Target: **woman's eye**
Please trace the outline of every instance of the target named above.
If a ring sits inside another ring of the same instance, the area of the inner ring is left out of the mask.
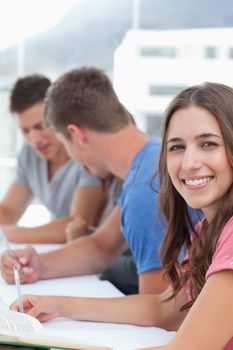
[[[36,131],[37,130],[41,131],[45,129],[44,123],[43,125],[42,123],[35,126]]]
[[[169,152],[173,152],[178,151],[184,148],[184,146],[182,145],[173,145],[171,146],[170,146],[168,150]]]
[[[209,148],[218,146],[218,144],[212,141],[207,141],[203,143],[202,146],[204,148]]]

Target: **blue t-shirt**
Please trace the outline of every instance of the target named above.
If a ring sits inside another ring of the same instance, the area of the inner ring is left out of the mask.
[[[74,192],[77,187],[83,187],[88,186],[93,187],[97,187],[101,186],[101,182],[98,178],[84,170],[82,165],[76,161],[72,160],[68,160],[62,167],[61,166],[52,178],[48,180],[48,162],[40,158],[31,147],[25,144],[20,153],[17,160],[17,167],[16,182],[29,186],[32,192],[51,213],[54,219],[55,218],[69,215],[71,202]]]
[[[159,249],[165,230],[165,219],[159,216],[157,197],[157,193],[154,189],[158,190],[159,186],[158,176],[153,177],[157,170],[160,151],[160,141],[151,138],[138,153],[134,158],[132,162],[125,180],[120,198],[118,203],[121,209],[121,228],[127,242],[136,262],[138,274],[141,274],[147,271],[160,268],[161,264],[159,256]]]

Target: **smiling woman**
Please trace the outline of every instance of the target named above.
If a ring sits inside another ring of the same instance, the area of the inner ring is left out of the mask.
[[[179,349],[200,350],[233,350],[233,328],[232,324],[233,304],[232,298],[233,288],[233,185],[233,89],[224,85],[211,83],[207,83],[200,86],[194,86],[183,91],[176,96],[166,111],[163,132],[163,140],[161,152],[159,169],[161,185],[159,196],[161,209],[168,221],[168,228],[161,249],[161,258],[171,285],[171,293],[162,305],[156,305],[156,314],[164,316],[166,324],[171,319],[174,325],[181,318],[184,311],[188,314],[183,314],[183,322],[173,340],[164,347],[152,347],[151,349],[181,350]],[[191,207],[201,209],[205,216],[203,220],[196,226],[191,237],[187,233],[190,226],[187,204]],[[188,248],[188,254],[181,265],[178,260],[179,254],[185,244]]]
[[[184,199],[189,206],[193,208],[201,208],[204,213],[206,218],[211,221],[215,215],[218,209],[220,200],[232,184],[232,169],[227,156],[223,135],[217,120],[206,108],[193,105],[189,107],[177,110],[173,115],[168,128],[168,142],[167,165],[169,175],[176,189]]]

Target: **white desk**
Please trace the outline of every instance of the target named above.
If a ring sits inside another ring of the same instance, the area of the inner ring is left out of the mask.
[[[103,345],[109,346],[116,350],[132,350],[142,347],[166,344],[173,336],[175,332],[170,332],[154,327],[141,327],[129,325],[95,322],[90,322],[76,321],[63,318],[59,318],[43,324],[47,333],[55,335],[61,335],[65,337],[76,338],[90,344]],[[90,297],[118,297],[124,295],[110,283],[106,281],[100,281],[97,276],[93,275],[83,276],[63,278],[39,281],[33,284],[22,285],[22,293],[43,294],[64,295]],[[9,305],[17,296],[15,285],[7,285],[1,278],[0,283],[0,297]],[[40,246],[35,247],[40,251],[44,251],[52,249],[57,246]]]

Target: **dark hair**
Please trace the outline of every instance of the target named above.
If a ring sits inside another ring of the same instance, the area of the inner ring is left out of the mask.
[[[173,287],[173,297],[185,286],[188,280],[190,289],[191,301],[182,307],[184,309],[190,307],[197,297],[204,285],[205,281],[205,275],[210,265],[216,248],[216,244],[222,231],[224,226],[233,214],[233,186],[231,185],[229,189],[222,198],[220,207],[213,220],[209,223],[205,220],[203,225],[201,234],[194,233],[196,237],[191,245],[190,236],[190,221],[186,202],[174,187],[169,176],[166,163],[167,147],[166,143],[169,124],[173,115],[177,110],[194,105],[204,108],[212,114],[217,120],[222,133],[225,144],[227,156],[233,170],[233,89],[225,85],[214,83],[204,83],[206,84],[191,87],[179,93],[173,100],[165,112],[165,117],[163,127],[163,138],[160,157],[159,170],[161,185],[159,196],[160,209],[165,216],[168,222],[166,234],[161,247],[161,259],[171,283]],[[181,267],[178,261],[178,257],[181,250],[185,244],[188,248],[188,257],[183,263]]]
[[[13,113],[18,113],[22,112],[36,103],[40,102],[44,100],[47,89],[51,85],[51,81],[46,77],[38,74],[36,74],[20,78],[16,81],[11,91],[10,98],[10,111]]]
[[[79,69],[75,69],[61,76],[49,89],[46,95],[45,104],[45,122],[54,129],[63,133],[68,138],[70,137],[67,128],[67,124],[74,124],[80,127],[87,127],[90,129],[102,132],[116,132],[121,129],[132,123],[130,115],[124,106],[120,102],[112,86],[111,82],[105,73],[97,68],[89,67],[84,67]]]

